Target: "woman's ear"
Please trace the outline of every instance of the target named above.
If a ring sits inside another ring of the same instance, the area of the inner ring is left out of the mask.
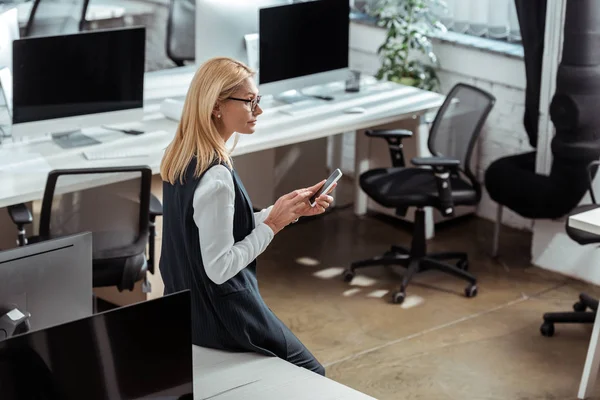
[[[212,113],[212,114],[215,118],[219,118],[221,117],[221,113],[220,104],[218,103],[217,102],[213,108]]]

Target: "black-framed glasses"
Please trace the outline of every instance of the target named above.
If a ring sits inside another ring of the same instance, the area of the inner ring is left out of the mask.
[[[230,97],[228,97],[228,99],[233,100],[245,102],[250,104],[250,108],[251,112],[254,112],[256,108],[259,104],[260,103],[261,95],[259,95],[251,99],[245,99]]]

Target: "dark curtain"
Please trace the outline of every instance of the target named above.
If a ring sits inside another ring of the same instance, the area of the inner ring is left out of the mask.
[[[515,0],[515,4],[517,12],[524,50],[524,58],[526,74],[526,90],[524,123],[525,129],[529,138],[529,142],[532,147],[536,148],[538,135],[539,115],[540,93],[542,68],[542,62],[544,47],[544,36],[547,0]]]

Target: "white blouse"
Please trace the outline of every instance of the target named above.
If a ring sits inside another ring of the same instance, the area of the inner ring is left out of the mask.
[[[255,221],[255,229],[241,241],[234,243],[233,226],[235,203],[235,192],[232,174],[224,165],[216,165],[208,170],[201,179],[194,193],[193,202],[194,211],[193,218],[199,231],[199,239],[202,259],[207,276],[216,284],[221,284],[233,277],[263,252],[274,237],[274,233],[270,227],[264,223],[271,210],[272,206],[259,212],[254,213]]]

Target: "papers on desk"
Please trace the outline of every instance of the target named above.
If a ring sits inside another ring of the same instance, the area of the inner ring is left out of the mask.
[[[12,151],[8,150],[0,150],[0,173],[22,174],[35,172],[36,173],[42,173],[46,174],[53,169],[51,166],[41,154],[37,153]]]
[[[592,210],[580,213],[574,215],[569,217],[568,222],[570,227],[591,233],[598,235],[600,235],[600,207]]]

